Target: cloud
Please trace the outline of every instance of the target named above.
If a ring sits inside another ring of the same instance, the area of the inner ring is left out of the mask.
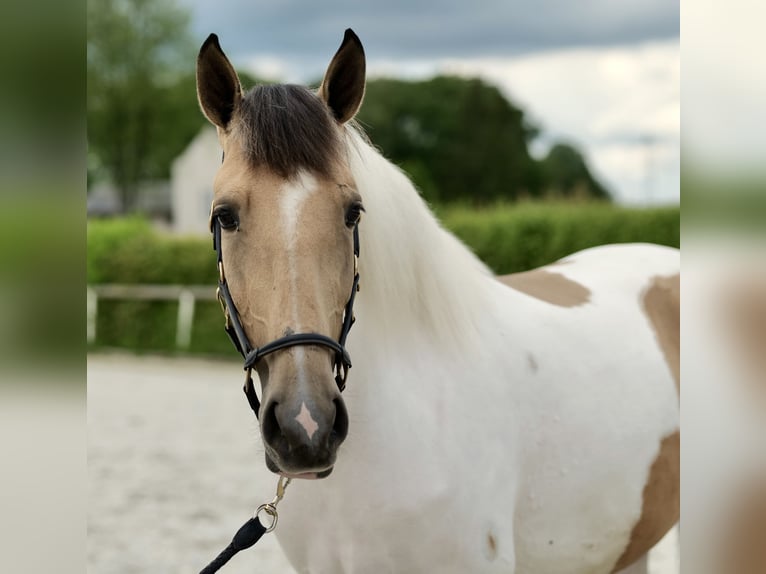
[[[383,2],[368,0],[329,0],[322,2],[299,2],[295,0],[218,0],[181,0],[193,9],[193,28],[201,39],[211,32],[217,32],[233,57],[240,58],[254,52],[277,53],[293,59],[315,60],[318,51],[329,51],[340,41],[344,28],[351,27],[360,35],[369,51],[382,58],[418,58],[515,55],[547,50],[586,46],[608,46],[679,37],[680,2],[663,0],[581,0],[577,2],[562,0],[538,0],[533,3],[520,0],[483,0],[477,3],[460,0],[390,0]]]
[[[580,138],[594,141],[616,137],[635,138],[648,134],[658,138],[677,138],[679,133],[680,97],[680,50],[676,41],[603,49],[574,49],[512,58],[444,60],[441,71],[470,75],[478,74],[499,85],[511,98],[542,119],[548,128],[561,133],[578,134]]]
[[[766,113],[766,69],[761,61],[764,48],[763,23],[766,11],[760,4],[737,1],[731,4],[702,3],[688,14],[685,24],[684,54],[684,156],[695,168],[741,178],[743,174],[766,177]]]
[[[508,98],[521,107],[542,131],[541,137],[531,148],[536,156],[544,155],[552,142],[561,140],[575,143],[585,154],[596,174],[614,194],[616,199],[624,203],[676,203],[680,196],[680,48],[676,40],[643,45],[596,49],[580,48],[509,57],[419,59],[369,58],[367,74],[371,77],[390,76],[420,79],[440,74],[480,77],[499,87]],[[290,60],[272,55],[249,60],[250,69],[260,76],[273,77],[276,73],[286,81],[303,82],[321,77],[321,69],[301,67]]]
[[[678,202],[680,182],[680,48],[676,40],[641,45],[606,48],[578,48],[518,56],[482,58],[450,58],[431,60],[370,60],[370,75],[395,75],[416,78],[442,73],[483,78],[500,88],[511,100],[522,108],[543,131],[541,139],[532,149],[538,155],[544,154],[555,139],[573,142],[583,150],[597,173],[614,193],[617,199],[626,203]]]
[[[680,84],[679,3],[665,0],[583,0],[579,1],[539,0],[535,3],[507,0],[460,1],[390,0],[384,3],[367,0],[329,0],[318,4],[291,0],[223,0],[213,3],[196,0],[183,0],[194,8],[194,28],[200,36],[217,31],[224,49],[236,64],[265,77],[304,83],[320,79],[347,26],[353,27],[364,42],[370,75],[421,78],[443,73],[482,77],[496,85],[543,129],[543,136],[532,150],[542,154],[553,140],[563,139],[580,145],[597,174],[622,202],[678,201],[680,176],[679,160]]]

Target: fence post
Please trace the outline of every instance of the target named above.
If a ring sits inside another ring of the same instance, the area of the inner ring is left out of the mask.
[[[87,287],[87,297],[86,308],[87,318],[86,329],[87,343],[92,344],[95,342],[96,336],[97,314],[98,302],[98,296],[94,289]]]
[[[189,289],[184,289],[180,291],[178,299],[178,315],[177,320],[176,343],[177,348],[186,350],[190,346],[195,306],[195,296]]]

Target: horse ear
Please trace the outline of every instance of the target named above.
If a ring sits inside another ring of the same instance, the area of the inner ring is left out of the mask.
[[[327,104],[339,122],[344,123],[353,118],[361,105],[365,88],[366,64],[364,50],[360,40],[351,29],[347,29],[342,43],[329,65],[322,83],[319,89],[319,95]]]
[[[225,129],[231,120],[235,110],[242,98],[242,88],[235,70],[221,48],[216,34],[210,34],[201,47],[197,61],[197,93],[200,106],[204,114],[210,122],[219,127]]]

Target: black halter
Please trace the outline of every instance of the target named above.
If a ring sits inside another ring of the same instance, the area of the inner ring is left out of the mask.
[[[354,277],[350,296],[345,307],[342,327],[338,341],[318,333],[301,333],[284,336],[255,349],[250,343],[241,322],[226,281],[222,258],[221,227],[217,217],[211,216],[211,230],[213,234],[213,247],[217,254],[217,262],[219,275],[217,294],[225,316],[225,329],[235,347],[244,358],[244,368],[247,373],[244,386],[244,391],[250,405],[256,416],[259,416],[260,402],[255,392],[251,374],[252,370],[263,357],[280,350],[299,345],[312,345],[329,347],[334,353],[335,380],[340,391],[344,390],[348,372],[352,365],[345,344],[347,336],[354,322],[353,309],[354,300],[359,288],[358,258],[360,251],[359,246],[358,223],[354,225],[353,234],[354,264]]]

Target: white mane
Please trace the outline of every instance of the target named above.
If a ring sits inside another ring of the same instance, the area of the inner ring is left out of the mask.
[[[346,132],[351,170],[367,211],[360,224],[361,253],[360,258],[361,292],[358,299],[360,316],[364,307],[365,323],[374,324],[377,330],[384,329],[388,334],[400,336],[403,332],[416,333],[441,342],[464,342],[473,329],[479,316],[487,312],[486,299],[482,294],[492,273],[471,251],[437,221],[407,176],[369,144],[364,137],[352,127]]]

